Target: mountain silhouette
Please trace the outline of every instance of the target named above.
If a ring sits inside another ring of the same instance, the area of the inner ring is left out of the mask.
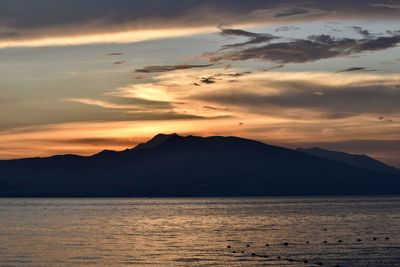
[[[244,138],[215,136],[207,137],[169,135],[159,134],[149,141],[134,148],[118,152],[106,150],[92,156],[63,155],[44,158],[34,158],[0,161],[0,196],[48,197],[53,196],[61,197],[84,196],[128,196],[143,197],[166,196],[266,196],[289,195],[333,195],[400,194],[400,176],[396,174],[363,169],[338,161],[310,155],[303,152],[270,145]]]
[[[351,154],[343,152],[326,150],[318,147],[304,149],[299,147],[297,150],[305,153],[311,155],[317,156],[322,158],[334,160],[346,163],[347,164],[364,169],[382,172],[394,173],[395,174],[400,174],[400,170],[377,160],[366,155]]]

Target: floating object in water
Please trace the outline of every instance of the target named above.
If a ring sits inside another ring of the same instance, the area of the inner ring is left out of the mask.
[[[271,245],[267,244],[265,246],[267,247]]]
[[[373,240],[376,241],[378,239],[375,237],[373,237]]]
[[[290,244],[288,242],[284,242],[283,244],[284,246],[288,246]]]
[[[324,241],[322,242],[326,244],[327,242],[328,241]]]
[[[338,243],[342,243],[343,241],[342,240],[338,240]]]
[[[277,259],[281,259],[281,256],[277,256]]]
[[[324,231],[327,231],[327,228],[324,228]]]
[[[257,255],[254,253],[251,254],[253,257]]]
[[[232,251],[232,253],[236,253],[236,251]]]
[[[389,237],[385,237],[386,241],[387,240],[391,239]]]
[[[288,259],[289,262],[293,262],[294,260],[291,258]]]
[[[360,242],[363,240],[359,238],[358,237],[357,241]]]
[[[308,260],[306,259],[302,261],[306,264],[308,263]]]
[[[321,266],[324,264],[322,262],[318,262],[318,265]]]
[[[270,257],[267,255],[262,256],[265,258],[266,258]]]
[[[231,248],[230,244],[229,246],[228,244],[227,248]]]
[[[248,245],[247,243],[246,247],[250,247],[249,243]]]
[[[241,251],[241,253],[244,253],[244,251]]]
[[[311,242],[307,241],[304,243],[308,244]]]

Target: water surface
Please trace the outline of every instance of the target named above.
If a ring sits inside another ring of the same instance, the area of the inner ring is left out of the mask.
[[[0,199],[0,266],[125,266],[129,265],[144,266],[316,266],[320,261],[326,266],[400,266],[400,198],[206,198],[190,199],[186,198],[170,199]],[[287,247],[282,244],[288,242]],[[306,259],[308,264],[302,262]]]

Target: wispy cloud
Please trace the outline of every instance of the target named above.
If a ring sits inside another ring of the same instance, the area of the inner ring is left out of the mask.
[[[173,65],[153,66],[147,66],[143,68],[137,69],[135,69],[135,72],[142,73],[151,73],[168,72],[178,70],[182,70],[196,68],[204,68],[209,67],[215,65],[213,64],[193,65],[185,64],[183,65]]]
[[[374,7],[386,8],[391,9],[400,10],[400,4],[383,3],[372,3],[370,4],[369,5],[369,6]]]
[[[337,71],[337,73],[346,72],[361,72],[359,71],[371,72],[378,71],[373,69],[368,69],[364,67],[351,67],[349,68]]]
[[[306,39],[297,39],[286,42],[279,42],[271,43],[254,47],[252,46],[241,49],[233,49],[227,52],[222,50],[214,53],[205,54],[211,61],[216,62],[227,60],[236,61],[254,59],[265,60],[280,63],[300,63],[311,62],[323,59],[338,57],[348,56],[361,53],[368,51],[376,51],[383,50],[394,47],[400,43],[400,35],[396,34],[390,36],[374,37],[370,36],[363,39],[339,38],[328,35],[318,35],[310,36]]]
[[[294,2],[289,0],[275,1],[252,0],[248,1],[233,1],[229,0],[207,1],[191,1],[183,3],[178,0],[134,1],[116,0],[112,1],[104,0],[91,1],[59,0],[49,1],[45,0],[27,1],[2,0],[0,11],[0,47],[25,46],[80,45],[98,43],[111,43],[136,42],[153,39],[173,37],[213,31],[216,25],[227,22],[237,25],[284,22],[305,21],[333,18],[347,19],[375,17],[398,20],[398,13],[399,5],[395,3],[361,3],[357,1],[340,1],[332,5],[328,0],[311,0],[304,2]]]
[[[238,29],[227,29],[221,28],[221,33],[219,33],[223,36],[233,36],[246,37],[250,38],[250,40],[245,42],[232,44],[225,45],[222,47],[226,48],[241,47],[241,46],[252,45],[270,42],[271,41],[275,39],[280,38],[270,34],[266,34],[254,33],[251,32]]]

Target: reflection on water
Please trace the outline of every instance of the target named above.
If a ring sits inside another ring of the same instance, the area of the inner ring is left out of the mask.
[[[0,199],[0,266],[123,266],[127,265],[168,266],[314,266],[320,261],[326,266],[400,266],[400,198],[232,198],[170,199]]]

